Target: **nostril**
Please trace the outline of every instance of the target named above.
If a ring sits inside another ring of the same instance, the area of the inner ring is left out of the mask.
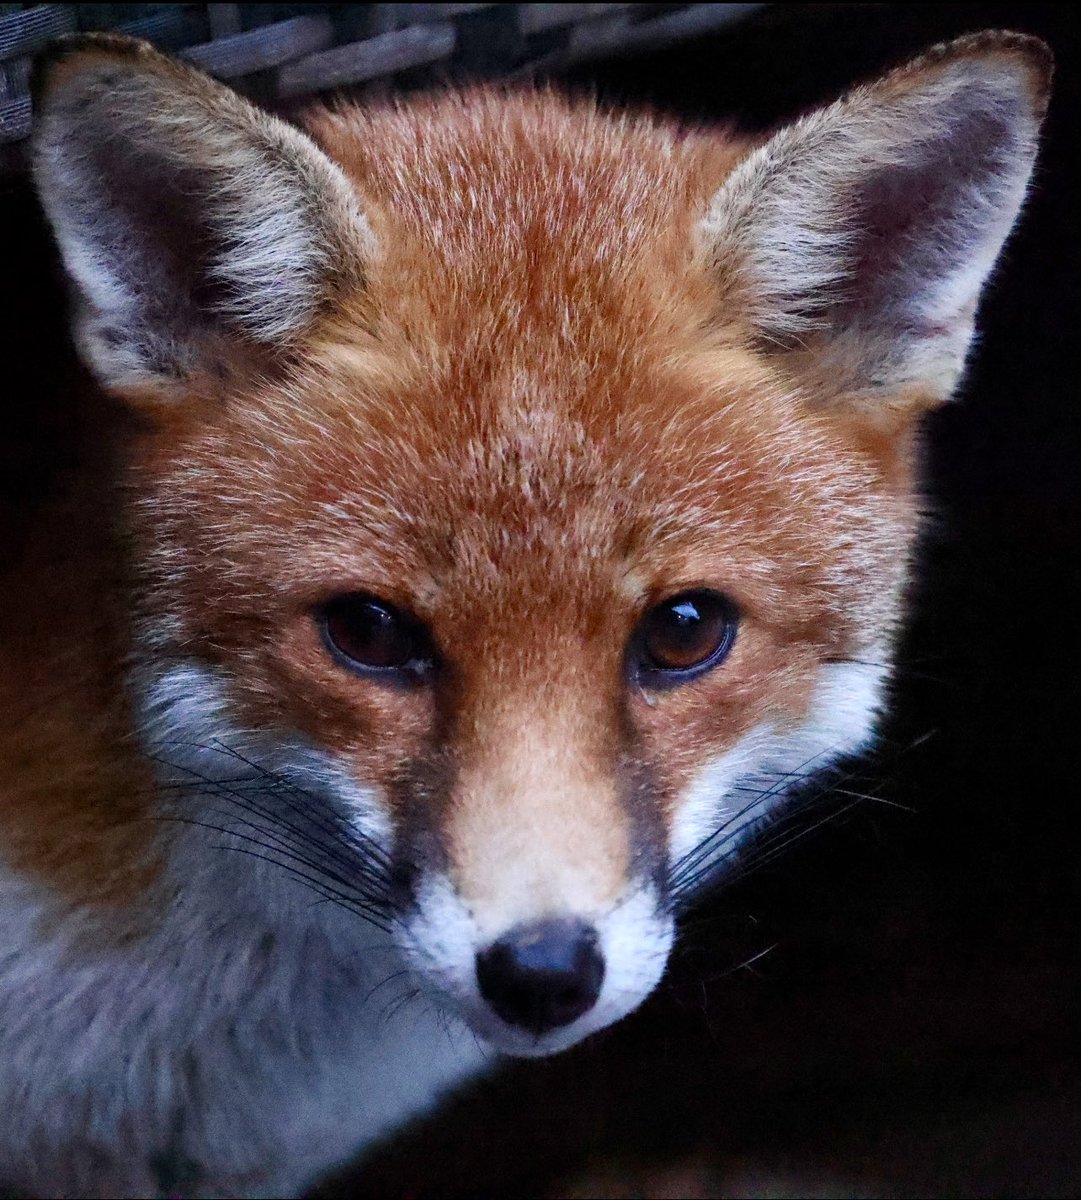
[[[477,956],[476,969],[480,993],[495,1012],[508,1023],[540,1034],[569,1024],[594,1006],[600,992],[605,970],[594,929],[580,920],[553,919],[517,927]]]

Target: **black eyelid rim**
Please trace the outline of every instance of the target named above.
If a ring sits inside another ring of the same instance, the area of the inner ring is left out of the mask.
[[[687,587],[655,602],[643,614],[630,645],[631,673],[635,683],[652,691],[665,690],[690,682],[714,668],[728,656],[735,642],[741,615],[739,607],[728,595],[709,587]],[[664,668],[651,663],[644,650],[645,620],[658,606],[675,604],[682,599],[705,595],[722,602],[726,620],[724,638],[711,655],[701,662],[685,668]]]

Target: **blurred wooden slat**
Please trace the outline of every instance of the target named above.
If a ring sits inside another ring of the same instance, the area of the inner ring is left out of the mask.
[[[300,16],[269,26],[220,38],[181,51],[179,55],[212,74],[227,79],[279,66],[305,57],[332,45],[334,36],[332,23],[329,16]]]
[[[647,49],[654,50],[696,35],[714,31],[738,20],[765,6],[760,3],[707,3],[691,5],[678,11],[662,15],[648,21],[632,22],[627,12],[605,21],[584,23],[574,28],[561,61],[568,65],[585,59],[613,53]]]
[[[207,14],[210,31],[213,39],[225,38],[240,33],[242,28],[241,22],[240,5],[225,3],[209,3],[207,7]]]
[[[642,5],[626,3],[509,4],[477,3],[394,3],[365,5],[91,4],[44,4],[29,8],[0,4],[0,145],[16,142],[29,134],[30,112],[26,99],[32,55],[53,36],[72,31],[110,30],[145,39],[248,91],[265,103],[357,85],[368,95],[384,96],[402,83],[401,73],[442,63],[454,80],[528,77],[564,68],[587,59],[660,46],[713,30],[765,5],[755,4]],[[433,77],[422,69],[409,76],[407,86],[417,86]],[[4,154],[0,169],[6,170],[22,156]]]
[[[32,53],[53,37],[76,30],[76,17],[73,5],[41,5],[21,12],[0,17],[0,61]]]
[[[615,15],[639,6],[630,3],[536,3],[519,5],[519,24],[523,34],[529,35],[577,23]]]
[[[31,128],[31,104],[29,96],[24,96],[0,102],[0,141],[11,141],[28,136]]]
[[[453,24],[445,21],[429,25],[412,26],[366,40],[315,54],[283,68],[278,73],[278,94],[283,97],[324,91],[354,83],[362,82],[398,71],[446,59],[453,54],[456,42],[456,32]]]
[[[494,3],[402,3],[394,6],[400,13],[399,26],[409,23],[419,24],[448,19],[455,16],[496,7]]]
[[[118,32],[150,41],[162,50],[175,51],[205,40],[209,31],[209,27],[204,6],[184,5],[163,6],[159,11],[122,21],[116,28]]]
[[[10,60],[0,65],[0,74],[3,78],[3,87],[0,91],[0,97],[5,99],[26,96],[29,92],[29,84],[32,56],[27,56]]]

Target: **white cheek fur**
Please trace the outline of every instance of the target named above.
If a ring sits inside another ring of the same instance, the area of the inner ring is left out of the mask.
[[[739,837],[769,813],[791,787],[840,758],[864,749],[873,737],[882,702],[887,670],[876,662],[848,661],[823,665],[805,718],[797,724],[786,726],[766,724],[751,730],[732,748],[706,765],[681,799],[670,837],[671,860],[677,864],[701,846],[704,840],[724,827],[723,837],[698,866],[704,868],[730,854]]]
[[[374,790],[363,787],[333,761],[330,755],[295,736],[271,738],[261,731],[244,729],[233,719],[223,683],[208,667],[187,662],[152,678],[141,689],[141,738],[145,747],[172,782],[231,778],[248,763],[273,775],[285,776],[300,789],[331,797],[341,812],[362,835],[388,851],[392,826]]]

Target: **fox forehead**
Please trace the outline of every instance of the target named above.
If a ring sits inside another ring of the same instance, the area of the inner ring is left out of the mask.
[[[675,589],[706,584],[731,589],[736,599],[795,628],[876,603],[883,568],[907,531],[906,504],[888,488],[874,459],[855,450],[829,424],[802,412],[741,353],[711,354],[712,381],[674,366],[614,381],[602,371],[572,386],[519,371],[493,372],[483,385],[452,370],[380,396],[364,393],[372,382],[330,351],[285,394],[271,388],[143,461],[145,514],[152,515],[154,541],[191,548],[186,562],[171,551],[163,562],[169,575],[197,580],[206,615],[213,611],[216,585],[223,595],[273,589],[292,599],[317,598],[321,589],[374,591],[429,618],[455,612],[475,622],[478,607],[499,599],[506,613],[519,615],[526,604],[553,616],[571,607],[584,617],[589,597],[633,611]],[[212,576],[200,568],[207,560],[221,564]]]
[[[454,325],[463,311],[484,330],[485,340],[520,341],[523,322],[577,338],[590,327],[581,317],[601,300],[618,303],[623,291],[627,318],[637,310],[643,328],[671,309],[674,296],[688,291],[686,268],[693,250],[692,225],[704,215],[710,197],[748,147],[745,141],[698,134],[642,116],[608,116],[587,103],[576,104],[550,94],[503,95],[483,91],[418,101],[398,110],[316,110],[308,120],[309,131],[346,173],[377,226],[379,241],[396,248],[374,271],[389,295],[401,288],[436,338],[454,338]],[[673,296],[655,285],[666,272],[672,276]],[[654,285],[635,293],[643,267]]]

